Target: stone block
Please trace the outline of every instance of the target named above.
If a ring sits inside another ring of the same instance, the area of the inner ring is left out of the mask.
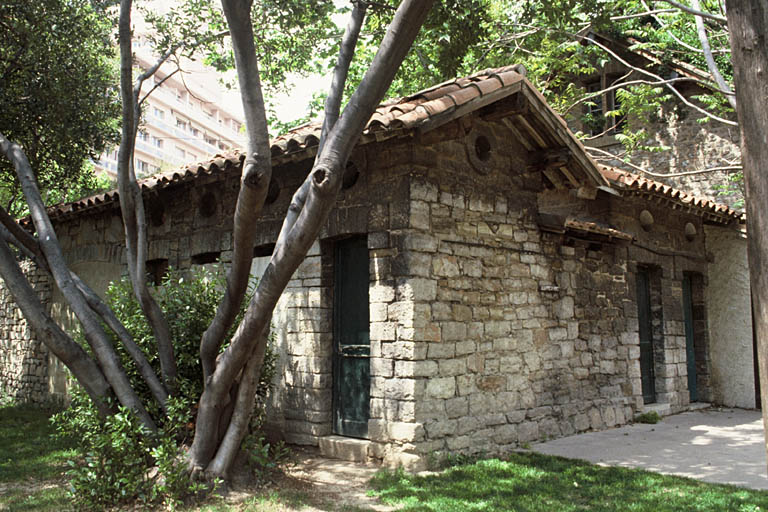
[[[430,229],[430,210],[429,203],[422,201],[412,200],[410,203],[410,210],[409,227],[429,231]]]
[[[381,358],[377,358],[373,357],[375,358],[370,358],[370,375],[374,376],[387,377],[391,377],[393,374],[393,360],[389,359]]]
[[[455,376],[465,374],[467,369],[466,366],[466,361],[463,359],[443,359],[438,361],[439,367],[439,376]]]
[[[520,422],[516,427],[518,438],[518,442],[525,443],[538,440],[539,438],[539,426],[537,422],[533,421]]]
[[[455,343],[447,342],[442,342],[438,343],[429,343],[427,350],[427,357],[432,360],[449,358],[453,358],[455,355],[455,350],[456,346]]]
[[[427,462],[426,458],[415,454],[393,451],[386,454],[382,463],[386,467],[393,469],[397,468],[401,468],[406,471],[413,473],[426,470],[427,468]]]
[[[434,280],[422,278],[411,278],[409,279],[402,279],[398,281],[397,288],[397,298],[401,301],[435,301],[437,294],[437,284]]]
[[[454,377],[443,377],[439,378],[432,378],[427,381],[426,390],[427,397],[432,398],[440,398],[445,399],[454,397],[456,393],[456,381]]]
[[[432,377],[438,374],[438,362],[430,360],[411,361],[399,360],[395,362],[395,375],[398,377]]]
[[[372,443],[368,440],[357,439],[333,435],[319,438],[319,445],[320,453],[325,457],[359,463],[364,463],[368,461],[370,448]]]
[[[381,302],[385,303],[392,302],[395,298],[395,286],[382,282],[369,285],[369,303],[376,303]]]
[[[477,388],[482,391],[493,392],[499,391],[505,389],[507,381],[507,377],[502,375],[494,375],[490,376],[486,376],[478,377],[476,384]]]
[[[457,420],[453,419],[449,419],[445,420],[439,420],[425,424],[426,433],[429,439],[437,439],[455,434],[457,429]]]
[[[415,442],[424,439],[424,428],[422,424],[418,423],[394,422],[388,422],[386,427],[389,438],[395,441],[408,442]]]
[[[432,258],[432,271],[435,276],[442,277],[451,278],[459,276],[460,274],[459,264],[454,256],[439,255]]]
[[[574,301],[573,297],[567,296],[553,303],[553,308],[556,318],[563,319],[569,319],[574,317]]]
[[[406,341],[397,341],[395,342],[388,342],[382,344],[381,352],[383,357],[401,360],[421,360],[426,358],[427,354],[427,348],[428,344],[420,342]]]
[[[441,326],[442,339],[445,341],[462,341],[466,339],[467,335],[467,325],[462,322],[441,322],[440,326]]]
[[[494,427],[493,432],[493,437],[494,441],[498,444],[508,444],[512,443],[517,442],[518,438],[517,429],[515,425],[505,424]]]
[[[558,327],[556,328],[549,329],[549,337],[550,341],[560,341],[564,340],[568,338],[568,332],[566,328]]]
[[[392,322],[370,322],[370,328],[369,335],[372,340],[387,341],[394,341],[396,338],[396,324]]]
[[[412,200],[418,200],[430,202],[434,202],[438,201],[438,188],[435,184],[428,182],[422,182],[413,180],[410,184],[410,196]],[[451,194],[444,193],[440,193],[449,195]]]
[[[414,251],[432,253],[437,252],[438,241],[436,237],[427,233],[417,232],[411,232],[402,237],[402,248],[407,251]]]

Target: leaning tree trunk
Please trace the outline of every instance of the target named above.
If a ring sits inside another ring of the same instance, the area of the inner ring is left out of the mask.
[[[256,368],[261,366],[266,340],[265,333],[274,308],[291,276],[302,261],[322,228],[335,202],[346,163],[365,125],[386,92],[426,17],[434,0],[405,0],[400,5],[371,65],[338,121],[326,123],[327,135],[313,167],[304,183],[295,194],[269,264],[230,344],[218,357],[212,372],[207,376],[198,411],[194,441],[188,455],[191,468],[196,473],[202,472],[213,477],[225,477],[234,459],[250,415],[250,409],[242,405],[253,400],[252,380]],[[244,41],[251,29],[230,21],[230,29],[236,50],[238,73],[249,73],[249,69],[240,69],[246,52],[253,52]],[[347,44],[358,37],[350,31],[359,31],[362,16],[357,9],[345,37],[336,71],[345,74]],[[219,431],[219,419],[238,381],[246,390],[234,393],[237,397],[232,417],[224,432]],[[224,2],[226,11],[250,12],[250,0],[229,0]],[[330,97],[339,98],[344,82],[334,79],[334,87],[342,88],[332,91]],[[253,90],[241,90],[247,108],[253,99]],[[247,125],[250,134],[256,127]],[[264,104],[256,106],[263,112]]]
[[[749,267],[753,304],[753,318],[757,340],[757,352],[764,427],[768,430],[768,267],[768,184],[768,4],[763,0],[727,0],[727,14],[731,43],[738,116],[741,135],[742,159],[746,189],[746,201]],[[768,453],[768,441],[765,449]]]

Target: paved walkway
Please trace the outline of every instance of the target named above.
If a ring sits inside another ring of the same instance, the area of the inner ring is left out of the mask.
[[[533,445],[532,450],[542,453],[585,460],[603,465],[634,467],[669,474],[679,475],[716,483],[728,483],[758,489],[768,489],[767,465],[763,437],[763,428],[760,412],[735,409],[708,409],[703,411],[689,412],[665,417],[656,425],[636,424],[599,432],[590,432]]]

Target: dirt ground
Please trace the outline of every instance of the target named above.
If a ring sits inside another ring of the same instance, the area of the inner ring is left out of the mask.
[[[235,482],[225,501],[232,505],[235,510],[255,510],[247,505],[253,496],[262,496],[264,502],[258,510],[273,512],[325,512],[329,511],[368,512],[390,512],[398,509],[381,503],[378,499],[367,495],[369,481],[380,467],[370,464],[357,464],[351,462],[322,458],[316,450],[293,447],[289,460],[282,464],[280,470],[273,473],[265,485],[254,487],[252,483]],[[276,496],[274,501],[268,499],[271,495]]]

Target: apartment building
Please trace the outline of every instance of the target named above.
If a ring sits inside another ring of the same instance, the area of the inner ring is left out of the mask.
[[[176,68],[175,64],[164,65],[153,77],[154,83],[150,81],[144,85],[144,92],[148,91],[156,84],[160,84],[144,102],[142,119],[136,142],[134,161],[137,176],[141,177],[165,170],[176,169],[244,145],[243,117],[234,108],[225,106],[224,96],[215,73],[198,63],[189,61],[182,64],[183,72],[172,73]],[[149,45],[143,38],[138,38],[133,42],[137,66],[145,70],[156,61]],[[95,161],[96,172],[104,172],[114,178],[117,172],[117,146]]]

